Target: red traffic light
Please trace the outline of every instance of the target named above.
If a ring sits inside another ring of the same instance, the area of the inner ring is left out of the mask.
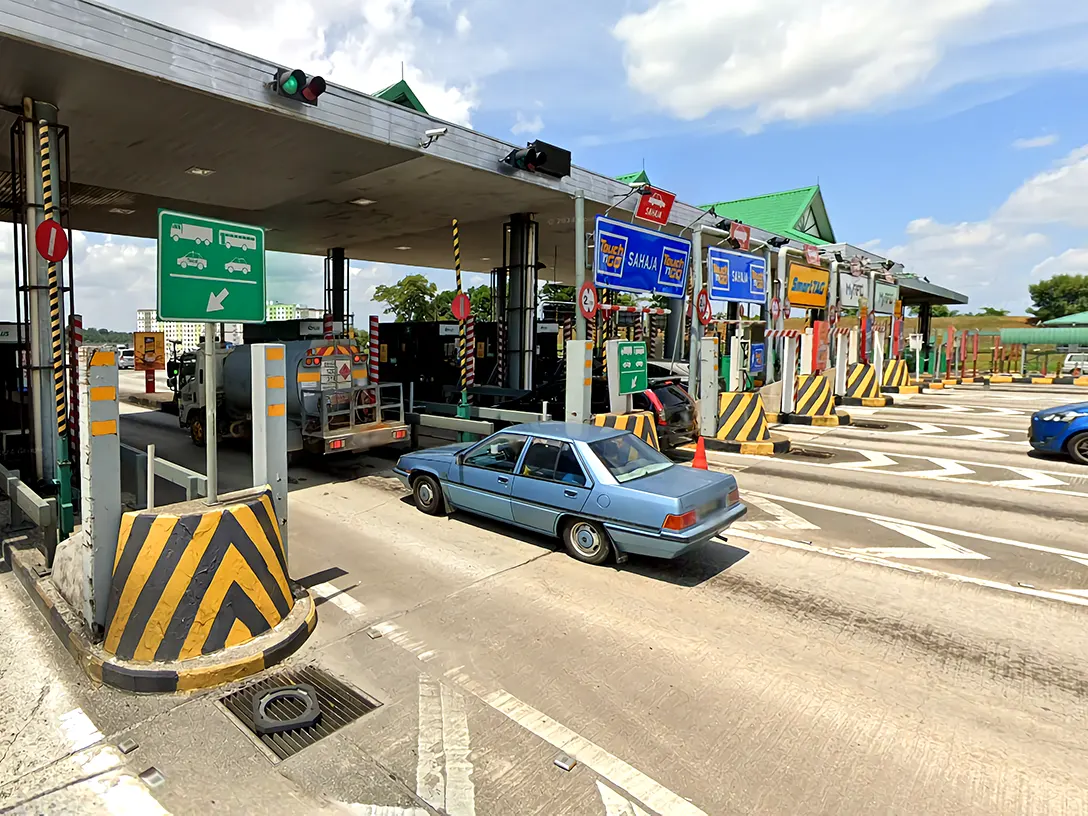
[[[327,83],[321,76],[316,76],[311,78],[307,84],[302,89],[302,95],[304,99],[314,105],[317,99],[327,88]]]

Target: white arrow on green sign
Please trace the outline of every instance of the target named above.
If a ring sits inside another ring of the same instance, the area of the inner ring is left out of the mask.
[[[158,313],[161,320],[212,322],[264,323],[266,318],[265,231],[259,227],[206,218],[160,209],[158,216]]]

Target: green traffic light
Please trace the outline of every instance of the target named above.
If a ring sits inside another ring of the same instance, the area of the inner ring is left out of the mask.
[[[281,89],[286,95],[292,95],[296,93],[298,89],[298,81],[294,75],[290,75],[282,84]]]

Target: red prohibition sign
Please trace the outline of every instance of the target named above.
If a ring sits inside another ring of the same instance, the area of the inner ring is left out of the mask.
[[[773,297],[771,303],[771,316],[773,321],[777,321],[779,319],[781,312],[781,303],[779,297]]]
[[[705,326],[711,321],[711,307],[709,301],[709,297],[706,288],[700,290],[697,299],[697,313],[701,324]]]
[[[454,298],[451,305],[451,310],[456,320],[461,321],[467,319],[471,312],[471,306],[469,296],[463,292],[459,292]]]
[[[588,320],[593,318],[597,310],[599,301],[596,289],[592,282],[586,281],[580,288],[578,294],[578,307],[581,314],[584,318]]]
[[[35,243],[40,256],[51,263],[59,262],[66,256],[68,249],[68,241],[67,236],[60,224],[52,219],[42,221],[35,231]]]

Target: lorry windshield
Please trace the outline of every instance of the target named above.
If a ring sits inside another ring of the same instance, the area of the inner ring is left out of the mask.
[[[192,357],[183,357],[180,361],[178,375],[178,387],[181,387],[195,376],[196,370],[196,360]]]
[[[633,434],[627,433],[589,444],[590,448],[618,482],[622,483],[634,480],[672,467],[673,463],[668,458]]]

